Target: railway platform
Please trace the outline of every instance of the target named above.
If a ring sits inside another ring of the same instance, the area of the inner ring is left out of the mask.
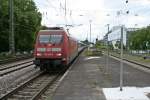
[[[61,84],[56,90],[53,96],[52,95],[52,100],[105,100],[105,97],[102,91],[101,87],[100,87],[97,85],[103,81],[102,77],[98,77],[103,73],[99,73],[99,69],[96,63],[91,63],[93,62],[91,58],[87,57],[83,54],[80,55],[80,56],[71,67],[68,73],[64,79],[63,80]]]
[[[108,99],[108,98],[104,92],[104,90],[107,92],[114,93],[118,94],[117,93],[113,91],[113,92],[110,90],[117,89],[119,90],[119,85],[120,63],[118,60],[114,59],[111,57],[107,60],[109,60],[108,68],[106,68],[106,56],[85,56],[87,55],[83,52],[78,58],[75,62],[71,67],[66,75],[60,83],[53,95],[48,100],[110,100],[112,99],[111,97]],[[149,78],[150,74],[149,72],[146,72],[137,68],[134,68],[137,66],[131,66],[131,64],[124,63],[124,72],[123,74],[124,78],[123,82],[123,86],[128,88],[129,86],[129,91],[133,91],[133,87],[135,91],[137,91],[135,87],[146,88],[144,87],[149,87],[150,82]],[[114,99],[115,100],[122,100],[120,99]],[[125,90],[126,90],[126,88],[122,88]],[[150,93],[148,93],[148,97],[150,94]],[[148,88],[148,92],[149,90],[150,88]],[[130,96],[134,96],[134,94]],[[132,94],[129,92],[128,92],[128,93]],[[140,94],[144,95],[141,93],[140,93]]]

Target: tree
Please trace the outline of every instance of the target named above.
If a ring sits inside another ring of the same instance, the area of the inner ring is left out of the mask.
[[[98,40],[98,38],[95,44],[95,47],[98,49],[106,49],[106,46],[105,46],[103,41],[102,40]],[[110,48],[110,45],[109,46]]]
[[[16,33],[15,37],[16,43],[16,49],[18,49],[22,51],[28,50],[26,51],[33,49],[33,46],[35,38],[35,33],[40,29],[41,23],[41,15],[38,11],[34,2],[32,1],[34,0],[15,0],[15,5],[16,3],[15,10],[15,20],[16,24],[15,25]],[[21,38],[22,37],[24,38]]]
[[[14,0],[14,26],[15,40],[15,44],[16,50],[23,51],[28,51],[33,49],[33,46],[35,38],[35,33],[40,30],[41,24],[41,14],[38,10],[33,0]],[[4,43],[2,44],[1,45],[0,52],[7,51],[9,50],[9,17],[9,13],[8,0],[1,0],[0,7],[0,43]]]
[[[9,49],[9,41],[8,43],[9,39],[9,21],[8,6],[8,0],[0,0],[0,44],[1,42],[0,47],[0,52],[8,51]]]
[[[148,28],[143,28],[139,30],[132,32],[128,33],[130,34],[129,39],[129,46],[131,50],[144,50],[145,51],[150,49],[150,26],[146,27]]]

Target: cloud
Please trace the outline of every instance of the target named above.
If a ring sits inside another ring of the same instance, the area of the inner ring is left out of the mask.
[[[137,3],[137,4],[145,6],[145,5],[149,5],[150,4],[150,0],[130,0],[129,2],[133,3]]]
[[[110,24],[110,28],[111,27],[115,26],[119,24],[124,24],[129,27],[134,27],[137,23],[139,28],[147,25],[150,24],[149,18],[150,14],[149,12],[150,10],[150,0],[129,0],[128,4],[125,3],[125,0],[117,0],[113,1],[107,0],[66,0],[67,2],[67,14],[65,18],[64,9],[64,0],[35,0],[37,7],[38,5],[39,10],[43,15],[42,25],[53,26],[63,26],[66,24],[72,24],[76,27],[74,27],[70,29],[70,33],[74,36],[79,39],[85,39],[89,33],[89,20],[92,20],[92,41],[93,39],[94,41],[97,36],[102,39],[102,38],[107,31],[107,29],[106,24]],[[122,10],[121,16],[117,16],[117,12]],[[129,15],[126,15],[125,11],[129,10]],[[84,24],[81,26],[77,26],[81,24]],[[139,16],[134,16],[137,15]]]

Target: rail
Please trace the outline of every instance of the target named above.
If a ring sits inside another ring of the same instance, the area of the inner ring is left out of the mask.
[[[124,60],[131,63],[144,67],[150,69],[150,66],[137,62],[133,61],[123,58],[123,60]],[[110,55],[119,59],[121,58],[113,55]]]
[[[31,61],[23,62],[15,65],[9,66],[4,66],[4,68],[0,68],[0,76],[6,75],[13,72],[26,68],[34,64],[31,62],[33,62],[32,59]]]
[[[0,65],[3,64],[10,63],[16,61],[24,60],[25,59],[32,58],[34,56],[30,55],[21,55],[23,56],[18,56],[11,58],[0,60]]]

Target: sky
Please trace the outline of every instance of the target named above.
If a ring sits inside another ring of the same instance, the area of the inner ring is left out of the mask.
[[[34,0],[39,10],[42,14],[42,25],[45,25],[50,27],[53,26],[59,26],[63,27],[67,24],[68,25],[72,25],[72,27],[67,27],[71,31],[69,31],[72,36],[80,40],[85,40],[88,36],[88,40],[90,40],[90,20],[91,22],[91,40],[94,42],[95,38],[102,39],[103,37],[107,32],[108,31],[107,24],[110,24],[110,29],[114,26],[120,25],[124,25],[129,28],[132,28],[137,27],[135,28],[145,27],[150,24],[149,15],[150,17],[150,0],[128,0],[128,3],[126,3],[126,0],[66,0],[66,17],[65,14],[65,0]],[[129,14],[126,14],[126,10],[127,12],[129,9]]]

